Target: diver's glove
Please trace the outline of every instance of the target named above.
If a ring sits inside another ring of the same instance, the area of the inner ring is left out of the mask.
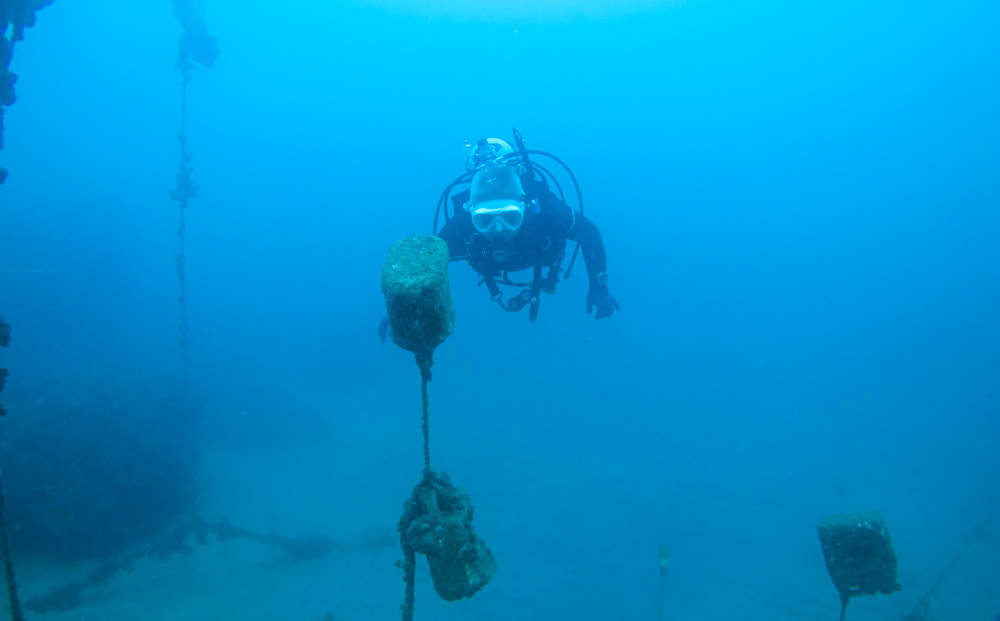
[[[596,305],[597,311],[595,319],[599,319],[610,317],[615,310],[620,310],[619,304],[615,298],[610,293],[606,283],[607,277],[604,272],[592,281],[586,299],[586,312],[590,315]]]

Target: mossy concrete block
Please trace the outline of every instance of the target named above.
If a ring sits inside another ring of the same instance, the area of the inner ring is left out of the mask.
[[[409,351],[428,353],[441,344],[452,333],[454,326],[454,309],[450,292],[448,275],[449,255],[447,244],[438,237],[430,235],[405,237],[391,247],[383,266],[381,282],[394,343]]]
[[[472,596],[486,585],[496,573],[497,564],[490,550],[472,527],[474,509],[468,494],[453,486],[445,473],[425,471],[424,479],[416,487],[404,506],[404,514],[398,527],[404,549],[411,549],[426,556],[435,590],[443,600],[453,601]]]
[[[830,577],[843,598],[879,593],[890,594],[901,588],[897,582],[897,560],[884,518],[877,510],[852,514],[826,516],[818,524],[818,533]]]

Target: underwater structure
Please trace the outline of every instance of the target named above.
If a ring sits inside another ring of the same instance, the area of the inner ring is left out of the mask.
[[[116,370],[89,369],[47,381],[45,390],[18,395],[18,401],[6,404],[15,413],[5,418],[2,470],[7,486],[8,518],[12,527],[11,540],[19,554],[35,557],[79,561],[116,555],[163,532],[196,511],[196,469],[200,459],[199,427],[202,412],[169,378],[157,379]]]
[[[13,105],[16,101],[15,84],[18,76],[10,70],[15,42],[23,40],[25,29],[35,24],[37,11],[53,2],[53,0],[0,0],[0,151],[4,146],[4,115],[6,107]],[[3,557],[6,583],[12,621],[20,621],[24,619],[17,591],[16,580],[9,540],[6,499],[3,486],[2,469],[0,469],[0,553]],[[10,340],[10,325],[0,315],[0,347],[8,347]],[[8,372],[6,368],[0,368],[0,390],[3,389]],[[0,186],[6,181],[9,172],[0,165]],[[7,415],[6,411],[0,405],[0,416]]]

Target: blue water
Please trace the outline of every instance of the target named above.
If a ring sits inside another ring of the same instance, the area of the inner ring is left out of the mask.
[[[586,315],[584,266],[543,301],[537,322],[500,311],[464,264],[451,266],[456,332],[436,351],[431,396],[432,461],[477,503],[476,526],[499,560],[497,579],[469,602],[442,605],[419,579],[417,619],[656,619],[659,602],[658,546],[674,550],[662,604],[664,619],[835,619],[840,609],[814,530],[823,515],[873,509],[885,515],[899,558],[901,593],[852,601],[847,619],[899,619],[931,589],[930,612],[937,621],[995,619],[1000,606],[1000,119],[1000,4],[993,2],[589,2],[335,2],[264,3],[204,0],[204,17],[222,52],[214,68],[196,67],[187,92],[187,132],[198,193],[187,212],[186,247],[190,377],[205,407],[205,481],[217,452],[236,451],[247,473],[266,468],[273,487],[252,497],[269,508],[260,528],[308,527],[338,538],[393,527],[421,467],[419,375],[410,354],[378,340],[380,266],[393,240],[430,231],[437,195],[464,167],[464,141],[521,131],[530,147],[550,151],[569,163],[581,183],[587,214],[602,230],[618,313],[598,323]],[[11,375],[0,401],[9,407],[82,368],[114,368],[159,382],[179,379],[177,205],[167,197],[177,169],[181,77],[174,65],[180,28],[168,2],[54,2],[13,50],[18,102],[6,110],[2,164],[11,174],[0,190],[0,314],[13,325],[13,342],[0,356]],[[363,588],[316,597],[315,620],[328,608],[341,619],[396,618],[402,587],[389,549],[382,573]],[[273,457],[287,453],[328,455],[324,478]],[[311,523],[306,515],[340,515],[326,487],[353,499],[345,522]],[[206,513],[239,514],[250,495],[214,496]],[[205,618],[196,595],[163,618]],[[361,549],[328,571],[369,566]],[[270,618],[264,612],[232,609],[232,618]],[[21,580],[29,595],[49,587]]]

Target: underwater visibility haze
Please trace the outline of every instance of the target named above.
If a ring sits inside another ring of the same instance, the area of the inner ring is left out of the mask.
[[[421,376],[412,354],[377,336],[387,309],[379,281],[390,246],[409,235],[431,235],[438,196],[465,170],[470,144],[491,136],[553,154],[570,168],[607,251],[607,284],[621,309],[599,320],[585,310],[589,282],[582,257],[554,294],[541,294],[536,322],[497,306],[470,266],[454,260],[448,269],[455,330],[434,350],[428,421],[432,464],[475,504],[475,530],[495,560],[495,576],[471,596],[444,602],[422,555],[416,558],[414,619],[836,620],[842,607],[818,533],[845,515],[891,534],[896,592],[850,598],[849,621],[995,621],[1000,610],[1000,135],[1000,4],[993,2],[596,1],[250,1],[0,0],[4,32],[0,206],[0,304],[1,368],[0,456],[10,552],[28,619],[398,619],[404,594],[398,522],[422,469]],[[579,207],[569,175],[552,165],[571,207]]]

